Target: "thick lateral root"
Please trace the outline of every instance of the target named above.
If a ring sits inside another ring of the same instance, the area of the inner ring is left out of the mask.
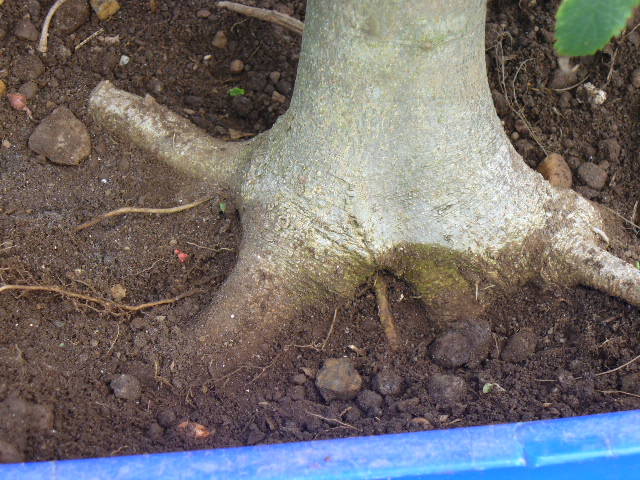
[[[184,118],[161,106],[149,95],[143,98],[115,88],[109,81],[102,81],[93,91],[90,97],[89,110],[94,119],[112,133],[151,153],[167,164],[190,176],[226,186],[234,192],[239,191],[245,173],[249,166],[251,153],[254,147],[255,142],[231,143],[216,140]]]
[[[640,270],[628,263],[593,244],[585,241],[574,244],[574,250],[567,256],[569,272],[573,272],[578,283],[598,289],[610,295],[618,297],[633,305],[640,307]]]
[[[331,295],[327,290],[323,297],[320,289],[310,285],[306,272],[292,269],[278,268],[270,262],[269,255],[245,248],[241,250],[238,263],[216,296],[214,303],[207,313],[197,320],[194,333],[197,343],[194,349],[199,352],[198,356],[209,365],[209,370],[214,379],[220,378],[231,369],[244,364],[264,364],[270,357],[272,343],[286,328],[290,320],[303,309],[314,303],[330,300]]]

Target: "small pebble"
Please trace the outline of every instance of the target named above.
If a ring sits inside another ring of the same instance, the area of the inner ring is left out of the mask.
[[[351,363],[348,358],[326,359],[322,368],[318,373],[316,380],[316,385],[326,402],[330,402],[335,399],[342,400],[350,400],[356,397],[362,386],[362,379]]]
[[[416,397],[413,397],[408,399],[400,401],[395,404],[395,408],[400,412],[406,412],[416,407],[420,404],[420,399]]]
[[[600,159],[612,162],[618,162],[621,152],[621,147],[617,140],[613,138],[600,141],[598,147],[599,147]]]
[[[525,136],[529,133],[529,129],[526,123],[521,119],[517,119],[514,124],[514,126],[516,130],[521,136]]]
[[[233,97],[232,102],[232,107],[236,113],[243,117],[247,116],[252,112],[254,107],[252,101],[246,96],[241,95],[239,96]]]
[[[196,17],[198,18],[205,19],[211,16],[211,11],[207,9],[199,9],[196,13]]]
[[[608,177],[606,171],[599,166],[592,162],[586,162],[579,167],[578,172],[578,176],[585,185],[590,188],[597,191],[601,190],[605,187]]]
[[[168,408],[163,410],[158,414],[157,419],[158,423],[163,427],[168,428],[174,425],[176,421],[176,416],[175,412],[171,409]]]
[[[380,372],[375,375],[372,380],[372,388],[383,396],[392,395],[398,395],[402,390],[403,381],[402,377],[389,368],[383,368]]]
[[[274,71],[269,74],[269,76],[270,80],[275,84],[280,80],[281,76],[280,72]]]
[[[35,97],[38,91],[38,87],[37,83],[33,81],[30,81],[25,83],[20,86],[18,92],[26,97],[26,99],[31,99]]]
[[[292,94],[293,88],[292,84],[290,82],[280,79],[276,84],[276,90],[282,94],[286,96],[288,96]]]
[[[212,45],[217,48],[222,49],[226,47],[228,43],[228,40],[224,31],[218,31],[215,35],[213,41],[212,40]]]
[[[433,429],[433,425],[430,421],[423,417],[416,417],[412,419],[411,419],[409,423],[410,427],[417,428],[423,430],[429,430]]]
[[[488,322],[483,320],[463,320],[455,323],[446,331],[435,339],[429,347],[429,351],[435,363],[445,368],[456,368],[465,365],[472,367],[477,366],[488,357],[490,347],[492,340],[491,330]]]
[[[538,167],[537,170],[551,185],[563,188],[570,188],[572,185],[572,173],[567,163],[562,156],[556,153],[551,153],[544,159]]]
[[[273,102],[278,103],[285,103],[286,101],[286,97],[278,92],[276,91],[274,91],[271,98]]]
[[[29,18],[23,18],[16,23],[14,30],[14,35],[19,38],[30,41],[37,41],[39,37],[38,31]]]
[[[91,143],[89,134],[85,125],[73,115],[67,107],[62,106],[57,108],[38,125],[29,139],[29,147],[38,154],[46,156],[52,162],[64,165],[77,165],[91,154]]]
[[[117,0],[90,0],[90,4],[97,16],[101,20],[105,20],[109,18],[119,11],[120,6]]]
[[[294,385],[302,385],[306,383],[307,377],[302,373],[298,374],[296,374],[291,377],[290,380]]]
[[[429,378],[427,387],[430,395],[438,404],[450,405],[454,405],[463,401],[466,394],[466,385],[463,379],[453,375],[434,375]]]
[[[373,391],[369,390],[364,390],[357,395],[356,402],[357,406],[362,410],[370,414],[371,412],[378,413],[383,403],[383,399],[381,395]]]
[[[26,81],[34,80],[36,79],[45,72],[45,66],[37,55],[31,54],[17,58],[13,65],[13,74],[21,80]]]
[[[19,463],[24,461],[24,455],[20,452],[16,446],[4,440],[0,439],[0,464],[9,463]]]
[[[534,354],[537,344],[538,339],[535,333],[528,331],[520,331],[511,336],[504,348],[501,354],[501,358],[506,361],[514,363],[518,363],[526,361],[530,356]]]
[[[128,374],[122,374],[118,375],[114,375],[110,383],[110,385],[116,397],[132,401],[138,400],[140,398],[142,391],[141,383],[135,376]]]
[[[242,60],[237,59],[232,61],[229,67],[230,72],[234,74],[238,74],[244,71],[244,62],[242,62]]]
[[[633,71],[631,79],[632,85],[636,88],[640,88],[640,68]]]
[[[59,9],[53,18],[53,25],[56,30],[64,34],[69,34],[74,32],[83,25],[90,20],[90,11],[89,6],[86,0],[67,0]]]

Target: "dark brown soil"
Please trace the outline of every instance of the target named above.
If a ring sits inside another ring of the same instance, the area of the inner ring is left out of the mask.
[[[372,289],[367,285],[353,302],[311,311],[297,321],[279,345],[263,346],[265,360],[215,382],[202,366],[189,364],[180,343],[194,316],[205,309],[233,265],[241,228],[231,205],[221,212],[224,196],[169,170],[146,154],[106,134],[87,114],[88,93],[102,79],[110,79],[120,88],[140,95],[148,93],[215,136],[227,137],[235,132],[255,133],[268,128],[287,105],[272,101],[274,87],[290,99],[288,88],[294,82],[300,39],[282,29],[217,9],[206,0],[156,1],[157,11],[151,12],[149,1],[121,0],[122,10],[108,22],[93,16],[71,35],[53,27],[44,73],[35,80],[36,94],[28,101],[37,123],[59,105],[66,105],[91,131],[92,155],[76,168],[56,165],[30,151],[27,142],[36,125],[2,99],[0,110],[0,284],[46,285],[107,299],[118,283],[127,290],[123,303],[138,304],[194,293],[174,303],[118,316],[97,304],[52,293],[15,291],[0,293],[0,453],[3,461],[61,459],[222,447],[388,433],[570,416],[640,407],[640,369],[637,363],[600,375],[633,359],[639,352],[640,312],[621,301],[586,288],[550,292],[531,285],[512,296],[500,298],[482,318],[490,325],[489,357],[472,358],[469,366],[442,368],[432,360],[429,346],[440,333],[405,284],[389,279],[390,300],[405,346],[395,355],[387,351]],[[531,125],[542,146],[569,159],[577,191],[629,220],[640,197],[639,127],[640,89],[633,86],[633,72],[640,67],[640,35],[630,30],[601,53],[574,63],[580,66],[570,85],[552,82],[558,68],[552,45],[553,17],[558,2],[490,0],[486,47],[490,81],[506,131],[530,165],[535,166],[546,156],[505,100],[505,93]],[[8,1],[0,7],[0,77],[13,92],[26,82],[17,77],[37,43],[14,36],[17,23],[27,15],[38,30],[53,0]],[[324,402],[312,379],[326,358],[351,357],[367,392],[355,400]],[[74,234],[75,225],[121,206],[170,207],[208,195],[215,200],[175,215],[126,215]],[[611,251],[633,263],[640,260],[639,234],[610,212]],[[592,161],[608,174],[602,190],[589,189],[577,176],[579,167]],[[141,394],[127,390],[134,400],[115,397],[111,382],[117,374],[129,374],[141,382]],[[276,8],[304,21],[304,1],[246,2]],[[583,86],[557,91],[585,79],[608,94],[603,105],[591,106]],[[233,87],[243,87],[250,102],[234,106],[226,91]],[[214,434],[194,440],[184,421],[199,423]],[[225,49],[213,48],[211,41],[221,29],[230,41]],[[243,74],[230,74],[229,64],[239,58],[246,64]],[[73,48],[100,28],[105,30],[77,50]],[[391,375],[383,386],[375,375],[382,370]],[[280,72],[279,86],[268,77],[270,72]],[[175,248],[191,256],[182,264]],[[122,54],[131,58],[126,66],[119,65]],[[383,391],[382,402],[371,390]],[[322,350],[335,314],[335,324]]]

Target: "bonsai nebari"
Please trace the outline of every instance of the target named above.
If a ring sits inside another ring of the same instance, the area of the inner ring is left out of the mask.
[[[482,305],[491,284],[508,290],[531,280],[559,286],[588,285],[640,306],[640,271],[607,252],[602,216],[593,205],[571,190],[553,187],[524,163],[507,139],[493,106],[486,75],[484,46],[485,0],[309,0],[298,74],[290,108],[270,130],[245,143],[226,143],[213,139],[187,121],[158,105],[151,97],[141,98],[122,91],[103,81],[90,98],[90,113],[111,131],[148,150],[179,171],[225,186],[238,206],[244,231],[237,263],[206,314],[197,318],[195,337],[205,343],[197,349],[228,365],[227,359],[247,358],[255,345],[271,338],[299,310],[337,296],[347,299],[376,272],[386,272],[409,282],[428,308],[432,318],[453,318],[472,314]]]

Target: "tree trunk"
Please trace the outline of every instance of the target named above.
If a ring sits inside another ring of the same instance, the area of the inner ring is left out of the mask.
[[[164,160],[185,171],[184,159],[194,153],[197,165],[210,164],[211,175],[237,192],[244,233],[237,267],[227,281],[209,313],[199,320],[198,335],[222,360],[221,345],[232,346],[233,356],[247,357],[257,339],[269,338],[298,309],[336,295],[347,298],[376,271],[387,271],[409,282],[431,310],[432,319],[470,315],[482,306],[489,284],[507,288],[535,279],[568,286],[578,283],[592,285],[640,305],[640,273],[599,248],[602,219],[592,205],[574,192],[553,187],[523,163],[506,136],[495,112],[487,83],[484,47],[485,0],[309,0],[295,91],[289,109],[270,131],[232,151],[239,151],[240,162],[220,157],[217,146],[212,159],[186,145],[173,154],[164,134]],[[161,119],[151,130],[179,128],[173,116],[150,100],[112,107],[124,95],[103,84],[92,94],[91,109],[97,119],[114,126],[137,114]],[[143,146],[159,143],[152,130],[136,135],[137,126],[128,124],[120,130]]]

